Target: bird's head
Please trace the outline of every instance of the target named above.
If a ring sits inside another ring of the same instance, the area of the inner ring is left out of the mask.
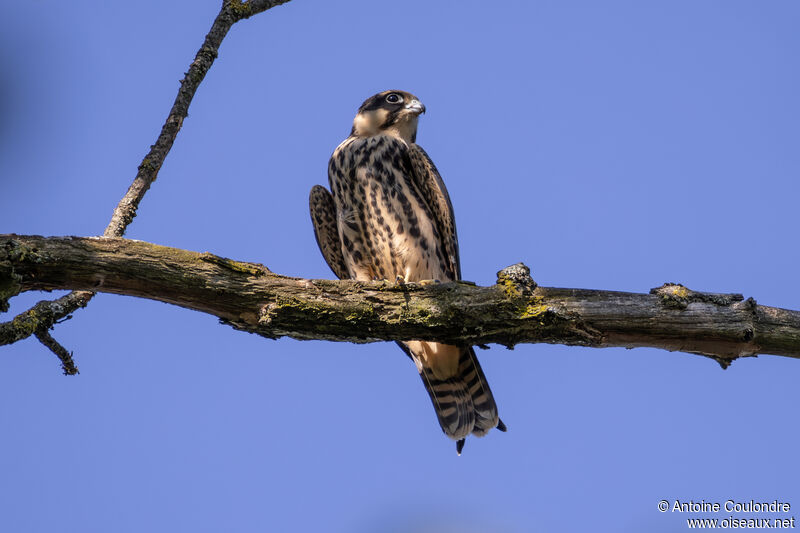
[[[417,124],[419,115],[425,112],[425,107],[416,96],[405,91],[393,90],[387,90],[379,93],[367,99],[360,107],[354,121],[351,135],[359,137],[366,137],[382,134],[394,136],[408,143],[415,143]]]

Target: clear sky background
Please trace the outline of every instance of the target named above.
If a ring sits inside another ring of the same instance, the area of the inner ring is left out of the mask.
[[[437,164],[450,191],[458,220],[463,276],[480,284],[493,284],[497,270],[523,260],[541,285],[645,292],[670,280],[697,290],[743,293],[766,305],[800,309],[797,197],[800,172],[800,4],[794,1],[460,1],[297,0],[234,26],[191,107],[189,117],[127,237],[264,264],[277,273],[312,278],[332,278],[315,242],[306,205],[310,186],[327,182],[326,163],[365,97],[391,87],[415,92],[427,106],[417,139]],[[413,364],[392,344],[271,341],[222,326],[210,316],[146,300],[102,294],[53,333],[75,355],[81,375],[62,377],[57,359],[33,338],[0,350],[0,530],[9,532],[282,531],[381,533],[461,532],[684,531],[686,514],[658,512],[658,500],[788,500],[800,519],[798,393],[800,361],[770,356],[737,361],[726,371],[705,357],[647,349],[625,350],[532,345],[478,352],[509,433],[469,440],[461,458],[442,433]],[[100,235],[165,118],[181,79],[218,10],[218,0],[145,2],[11,2],[4,6],[0,48],[0,234]],[[31,293],[12,300],[12,314],[44,297]]]

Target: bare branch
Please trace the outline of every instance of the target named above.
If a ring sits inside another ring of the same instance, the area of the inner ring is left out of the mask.
[[[38,330],[35,334],[39,341],[56,355],[62,363],[62,369],[65,375],[77,375],[79,372],[72,358],[72,353],[68,351],[52,337],[47,330]]]
[[[417,339],[460,344],[499,343],[510,347],[519,343],[553,343],[599,347],[652,347],[707,355],[725,363],[739,357],[764,353],[800,358],[800,312],[758,305],[740,295],[696,292],[676,284],[667,284],[646,294],[590,290],[537,287],[523,264],[500,271],[497,285],[482,288],[467,282],[428,285],[373,282],[309,280],[280,276],[257,264],[240,262],[215,256],[118,238],[53,238],[8,235],[0,237],[0,286],[15,286],[17,291],[65,289],[92,290],[153,299],[212,314],[235,328],[271,338],[289,336],[294,338],[362,342]],[[0,345],[14,341],[0,337]]]
[[[44,300],[39,302],[30,309],[20,314],[10,322],[0,323],[0,345],[16,342],[26,338],[40,330],[46,330],[59,321],[69,316],[73,311],[86,305],[94,293],[86,291],[74,291],[53,301]],[[0,289],[0,302],[3,296]],[[0,280],[2,280],[2,274],[0,274]]]
[[[245,3],[240,0],[225,0],[206,37],[184,77],[173,105],[155,143],[139,165],[136,177],[126,193],[118,204],[103,235],[109,237],[121,237],[136,215],[139,204],[155,179],[181,128],[196,90],[217,57],[219,47],[233,24],[286,2],[290,0],[253,0]],[[88,290],[71,294],[54,301],[41,301],[33,308],[16,316],[13,320],[0,324],[0,338],[19,340],[26,338],[38,330],[46,330],[53,326],[57,320],[88,304],[94,294]],[[4,296],[4,288],[0,284],[0,312],[6,311],[8,296]]]
[[[217,57],[220,45],[234,23],[290,0],[283,0],[242,2],[233,0],[226,0],[211,27],[181,83],[178,93],[158,138],[140,164],[135,178],[124,197],[120,200],[104,233],[108,237],[121,237],[135,216],[140,202],[151,185],[156,179],[159,171],[177,136],[188,113],[189,107],[197,89]]]

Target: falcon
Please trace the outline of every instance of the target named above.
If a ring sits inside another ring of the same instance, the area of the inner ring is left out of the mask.
[[[399,282],[447,282],[461,279],[458,243],[452,204],[439,172],[427,154],[416,142],[418,119],[426,108],[415,95],[399,90],[388,90],[370,97],[358,109],[350,135],[333,151],[328,168],[330,192],[318,184],[311,189],[309,203],[317,243],[327,263],[338,279],[389,280]],[[503,432],[507,429],[499,418],[493,396],[472,347],[413,340],[397,343],[414,362],[432,402],[443,432],[456,442],[457,454],[461,453],[467,435],[484,436],[494,427]]]

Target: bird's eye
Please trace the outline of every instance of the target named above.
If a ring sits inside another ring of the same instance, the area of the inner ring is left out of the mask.
[[[399,94],[395,93],[390,93],[390,94],[386,96],[386,101],[393,104],[402,103],[403,99]]]

